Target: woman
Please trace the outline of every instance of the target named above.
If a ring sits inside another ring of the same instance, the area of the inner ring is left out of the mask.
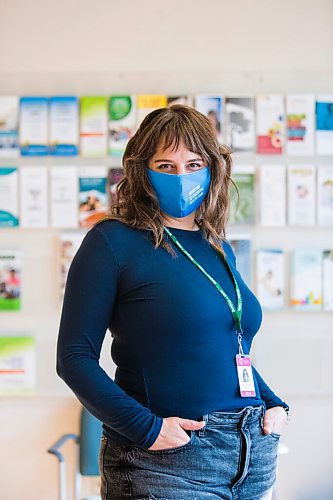
[[[236,258],[224,235],[229,207],[229,189],[232,162],[229,149],[219,145],[210,119],[185,104],[154,110],[145,117],[136,133],[129,141],[123,157],[125,175],[118,185],[119,202],[112,206],[110,215],[88,231],[69,268],[60,325],[57,352],[57,372],[87,409],[104,423],[99,457],[102,499],[205,499],[224,498],[257,499],[268,498],[275,479],[277,448],[280,435],[287,418],[288,405],[272,392],[250,362],[249,354],[252,341],[262,322],[262,312],[259,302],[244,282],[236,267]],[[99,365],[100,350],[108,327],[113,338],[111,354],[117,367],[114,382]]]

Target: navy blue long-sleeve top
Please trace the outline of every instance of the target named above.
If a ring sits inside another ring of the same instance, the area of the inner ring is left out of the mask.
[[[57,372],[84,406],[103,423],[103,431],[115,442],[122,444],[134,443],[146,449],[153,445],[161,429],[164,417],[172,416],[200,420],[203,414],[213,411],[239,410],[245,406],[263,404],[267,409],[276,406],[288,406],[267,385],[254,368],[256,397],[240,397],[235,357],[238,347],[233,318],[225,299],[205,276],[166,235],[179,257],[174,258],[163,248],[154,249],[152,231],[132,228],[117,220],[103,220],[87,232],[70,265],[66,283],[57,344]],[[221,285],[233,302],[237,303],[235,287],[226,265],[206,239],[201,230],[194,231],[168,227],[185,248]],[[238,282],[243,301],[242,325],[244,352],[250,352],[251,343],[262,322],[262,311],[259,301],[242,279],[236,267],[236,258],[229,242],[222,241],[228,262]],[[101,348],[108,328],[112,337],[111,355],[116,367],[114,381],[102,368],[99,363]]]

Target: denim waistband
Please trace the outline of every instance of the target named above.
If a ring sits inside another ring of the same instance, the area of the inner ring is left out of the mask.
[[[259,418],[263,418],[265,410],[264,405],[258,406],[247,406],[238,411],[215,411],[204,414],[199,420],[204,420],[208,425],[211,423],[215,424],[222,423],[230,423],[235,424],[249,422],[258,420]]]

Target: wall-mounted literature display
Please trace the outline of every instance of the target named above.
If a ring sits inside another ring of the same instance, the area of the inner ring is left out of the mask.
[[[333,237],[327,237],[333,229],[333,134],[332,113],[333,99],[331,94],[291,93],[241,93],[219,94],[213,92],[189,95],[136,94],[54,95],[0,95],[0,230],[11,240],[0,244],[0,313],[2,318],[12,315],[19,321],[30,315],[29,272],[40,264],[34,254],[35,265],[15,240],[15,234],[21,230],[35,235],[55,232],[53,267],[54,308],[60,313],[70,265],[88,230],[97,221],[105,216],[117,196],[117,185],[123,177],[122,157],[127,144],[146,115],[152,110],[178,103],[195,107],[206,115],[214,126],[218,140],[232,149],[234,162],[232,177],[240,193],[239,203],[234,186],[230,186],[231,203],[226,237],[235,251],[237,269],[245,282],[256,295],[265,313],[290,317],[294,314],[333,314]],[[42,375],[36,384],[36,372],[46,373],[44,357],[53,356],[55,332],[33,328],[26,334],[25,322],[20,334],[3,327],[0,337],[0,397],[9,398],[67,395],[68,391],[56,378]],[[309,231],[316,233],[312,239]]]
[[[86,233],[93,224],[105,216],[117,195],[117,185],[123,177],[122,158],[127,143],[147,114],[155,109],[179,103],[192,106],[208,116],[214,126],[218,141],[229,146],[235,155],[232,176],[240,195],[239,204],[235,188],[231,184],[231,202],[227,232],[236,254],[238,268],[245,282],[255,290],[263,308],[269,311],[294,310],[333,311],[332,264],[333,242],[316,249],[292,248],[287,251],[277,245],[265,244],[253,249],[253,231],[260,228],[333,228],[333,165],[329,161],[333,153],[333,98],[331,94],[289,93],[226,94],[204,93],[192,95],[132,94],[97,95],[0,96],[0,229],[55,229],[59,231],[58,238],[60,297],[62,301],[69,266]],[[19,251],[0,248],[1,282],[0,311],[21,311],[20,275],[21,271],[21,256]],[[286,265],[288,261],[292,270],[286,278]]]
[[[0,96],[0,157],[5,158],[46,155],[67,156],[79,155],[83,158],[102,158],[108,156],[118,156],[122,154],[127,143],[145,116],[152,110],[181,102],[194,107],[208,116],[214,126],[218,140],[230,146],[234,152],[245,153],[255,152],[261,155],[273,155],[308,156],[314,154],[333,157],[333,94],[260,94],[247,96],[206,94],[176,96],[158,95],[132,95],[62,96]]]
[[[124,175],[123,167],[108,167],[104,165],[54,166],[32,166],[22,165],[18,167],[0,167],[0,228],[59,228],[64,229],[89,228],[98,220],[104,217],[115,200],[117,185]],[[333,227],[333,165],[279,165],[244,165],[235,164],[232,175],[240,196],[238,201],[236,190],[231,184],[231,205],[229,219],[229,224],[236,227],[242,225],[248,226],[283,227]]]

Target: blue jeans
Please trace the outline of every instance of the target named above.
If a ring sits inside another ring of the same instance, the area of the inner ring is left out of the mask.
[[[181,446],[154,451],[145,449],[134,444],[122,445],[112,443],[106,435],[102,434],[99,458],[101,480],[101,487],[100,491],[102,500],[143,499],[211,500],[216,499],[263,500],[269,499],[276,476],[277,451],[280,435],[276,433],[265,435],[263,431],[264,406],[248,406],[237,412],[216,411],[203,415],[206,425],[200,430],[185,430],[191,439]]]

